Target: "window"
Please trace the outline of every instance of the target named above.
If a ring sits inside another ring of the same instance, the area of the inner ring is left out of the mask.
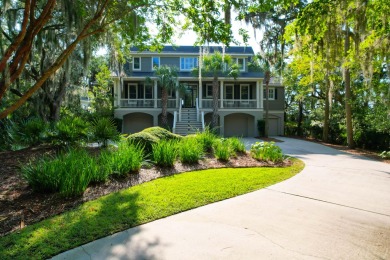
[[[156,67],[159,68],[160,66],[160,57],[152,57],[152,69],[153,71]]]
[[[243,58],[236,58],[236,62],[238,66],[240,71],[245,71],[245,59]]]
[[[144,85],[144,98],[147,99],[153,99],[153,89],[152,85]]]
[[[225,86],[225,99],[234,99],[234,85],[230,84],[228,85],[227,83]]]
[[[270,100],[274,100],[275,98],[275,90],[274,88],[270,88],[268,89],[269,91],[268,99]],[[266,99],[266,89],[264,89],[263,94],[263,99]]]
[[[180,70],[191,70],[196,67],[198,66],[198,58],[196,57],[181,57],[180,60]]]
[[[249,85],[245,84],[247,85],[240,85],[240,98],[243,100],[248,100],[249,98]]]
[[[211,98],[213,95],[212,84],[207,84],[206,87],[206,96],[207,98]]]
[[[132,83],[128,83],[127,86],[125,86],[123,95],[124,99],[136,99],[137,97],[138,92],[138,88],[137,84]]]
[[[141,58],[139,57],[133,57],[133,70],[141,70]]]

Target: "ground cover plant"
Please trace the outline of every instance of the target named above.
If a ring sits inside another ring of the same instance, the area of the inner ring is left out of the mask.
[[[262,160],[269,161],[275,163],[283,161],[284,156],[283,155],[281,148],[277,146],[274,142],[257,142],[251,146],[250,152],[252,157],[258,160]]]
[[[190,137],[183,138],[179,144],[179,156],[180,160],[182,163],[191,164],[198,163],[198,162],[202,157],[204,153],[204,148],[202,144],[203,143],[200,143],[196,137],[197,136],[188,136]]]
[[[162,167],[171,167],[173,166],[178,155],[178,145],[177,141],[173,140],[161,140],[158,143],[153,145],[152,148],[152,159],[155,164]]]
[[[213,149],[214,156],[219,160],[224,161],[228,161],[233,154],[234,156],[234,152],[232,148],[228,139],[222,138],[218,138],[220,139],[215,139],[212,147]]]
[[[0,238],[0,259],[13,259],[46,258],[104,236],[135,226],[187,210],[269,186],[293,176],[303,168],[303,162],[294,159],[292,166],[281,168],[244,168],[236,169],[228,168],[189,172],[169,177],[162,178],[120,191],[83,204],[75,209],[27,227],[18,232]]]

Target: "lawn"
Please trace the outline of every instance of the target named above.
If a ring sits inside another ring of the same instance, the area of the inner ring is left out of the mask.
[[[293,160],[293,166],[281,168],[233,168],[213,169],[183,173],[155,180],[114,193],[86,203],[73,210],[45,220],[27,227],[22,230],[0,238],[0,259],[16,259],[47,258],[102,237],[142,224],[194,208],[263,188],[287,179],[301,171],[304,165],[300,160]]]

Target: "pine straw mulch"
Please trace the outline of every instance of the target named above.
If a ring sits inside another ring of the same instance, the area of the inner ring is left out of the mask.
[[[56,194],[44,194],[35,192],[29,187],[27,182],[22,178],[19,170],[20,166],[35,158],[45,155],[55,154],[56,148],[41,146],[39,147],[29,148],[17,151],[0,152],[0,237],[23,228],[23,227],[69,210],[83,203],[120,190],[158,178],[188,171],[216,168],[229,167],[252,167],[275,166],[287,166],[291,165],[291,161],[286,161],[281,164],[277,164],[273,165],[258,161],[250,157],[249,154],[241,154],[227,162],[221,162],[210,156],[206,156],[199,164],[193,165],[184,165],[180,163],[176,163],[174,167],[170,169],[164,169],[156,167],[146,166],[142,168],[139,172],[130,174],[124,179],[111,178],[106,183],[97,185],[90,185],[82,196],[75,198],[64,198]],[[91,153],[99,153],[98,148],[90,148]]]

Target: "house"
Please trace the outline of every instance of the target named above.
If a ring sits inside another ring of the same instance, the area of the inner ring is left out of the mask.
[[[124,66],[123,73],[114,77],[114,95],[115,117],[122,120],[122,132],[127,133],[132,133],[140,131],[145,128],[159,125],[161,114],[161,91],[154,77],[153,67],[166,65],[179,67],[179,81],[185,85],[185,93],[174,91],[169,93],[168,108],[169,115],[168,119],[173,131],[179,134],[187,134],[197,129],[201,129],[211,122],[212,104],[212,78],[203,77],[200,79],[194,76],[191,71],[198,63],[200,47],[196,46],[165,46],[161,52],[145,51],[140,52],[136,48],[131,49],[132,57]],[[257,120],[263,119],[264,112],[265,94],[263,82],[263,73],[251,71],[248,65],[254,55],[252,47],[243,47],[235,46],[223,48],[218,46],[210,46],[207,51],[212,54],[215,50],[230,55],[242,71],[237,79],[226,77],[219,77],[220,92],[219,101],[219,126],[220,134],[226,137],[233,136],[252,137],[258,135],[257,128]],[[272,78],[269,87],[269,117],[270,135],[282,135],[284,127],[284,89],[280,81]],[[152,83],[147,83],[146,77],[152,78]]]

